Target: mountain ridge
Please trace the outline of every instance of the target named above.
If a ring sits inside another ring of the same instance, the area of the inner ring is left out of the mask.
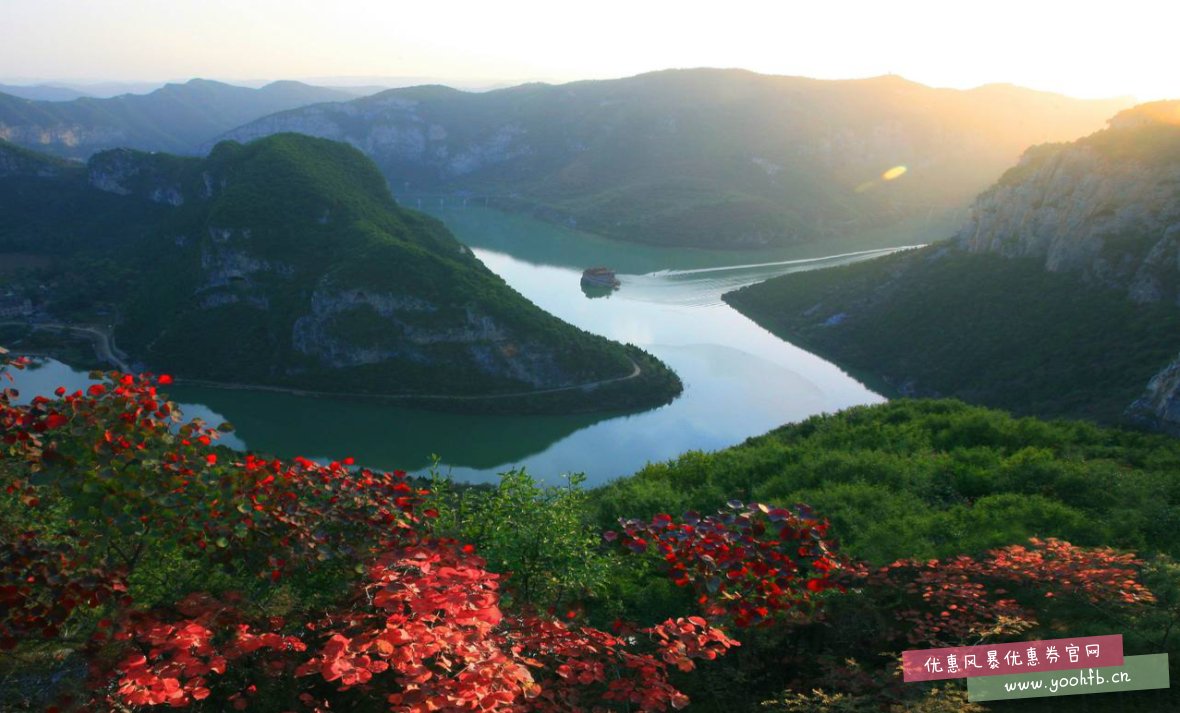
[[[342,101],[355,98],[350,92],[289,81],[273,82],[258,89],[253,89],[211,80],[195,78],[183,83],[169,83],[147,94],[124,94],[108,98],[82,97],[67,101],[37,101],[0,94],[0,139],[68,158],[84,160],[97,151],[118,147],[177,153],[196,153],[198,146],[235,126],[277,111],[324,101]]]
[[[1083,136],[1125,103],[1086,101],[1021,88],[998,102],[995,91],[935,89],[893,76],[856,80],[824,80],[705,68],[658,71],[620,79],[580,81],[556,85],[536,83],[478,93],[433,86],[394,89],[350,102],[315,105],[273,114],[228,132],[223,138],[247,140],[287,130],[349,142],[377,161],[398,195],[438,192],[486,198],[487,203],[616,238],[662,245],[749,248],[816,240],[907,220],[920,225],[962,209],[1031,143]],[[887,181],[881,175],[895,166],[907,166],[905,175]]]

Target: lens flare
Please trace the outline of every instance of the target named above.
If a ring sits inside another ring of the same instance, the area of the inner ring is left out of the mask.
[[[886,181],[890,181],[900,177],[906,173],[908,169],[905,165],[899,165],[886,170],[881,176],[881,178]]]

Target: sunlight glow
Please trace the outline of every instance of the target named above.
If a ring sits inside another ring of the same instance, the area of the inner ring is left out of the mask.
[[[1083,97],[1135,96],[1142,100],[1180,98],[1180,75],[1175,72],[1173,29],[1180,23],[1180,4],[1158,0],[1124,0],[1116,5],[1059,0],[992,0],[985,4],[922,0],[836,0],[808,3],[731,0],[723,5],[662,0],[598,0],[594,3],[554,3],[549,0],[443,0],[407,3],[378,0],[252,0],[248,4],[199,0],[114,0],[98,3],[81,0],[0,1],[5,11],[0,36],[0,79],[68,79],[175,80],[196,77],[237,80],[387,77],[491,79],[504,84],[528,80],[561,81],[618,77],[667,68],[738,67],[762,73],[840,79],[896,74],[930,86],[969,88],[989,83],[1008,83]]]

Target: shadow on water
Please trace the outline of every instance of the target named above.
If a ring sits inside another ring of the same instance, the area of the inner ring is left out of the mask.
[[[626,414],[606,413],[559,416],[502,416],[470,415],[409,409],[384,404],[259,392],[247,392],[178,386],[173,388],[173,399],[190,402],[199,402],[226,416],[245,437],[251,450],[289,455],[295,443],[299,453],[309,457],[350,455],[366,465],[388,469],[420,470],[430,465],[433,454],[443,455],[450,466],[482,471],[523,460],[544,451],[557,442],[600,421]],[[339,452],[344,443],[350,452]]]
[[[525,460],[550,448],[553,444],[600,421],[629,415],[621,412],[562,416],[482,416],[414,410],[376,403],[303,397],[276,393],[174,385],[168,388],[168,397],[178,404],[186,419],[199,418],[213,425],[228,422],[235,426],[234,433],[222,436],[221,445],[261,453],[329,459],[350,456],[371,467],[419,471],[431,465],[433,454],[446,454],[447,464],[468,471],[486,471]],[[84,372],[52,359],[36,359],[29,369],[12,372],[20,403],[26,403],[37,395],[51,395],[59,385],[71,391],[96,383]]]

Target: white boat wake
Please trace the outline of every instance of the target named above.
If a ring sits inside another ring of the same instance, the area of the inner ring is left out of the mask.
[[[904,246],[860,251],[820,257],[692,269],[665,269],[637,275],[619,275],[623,287],[618,293],[619,298],[684,306],[703,307],[719,304],[724,293],[786,274],[852,263],[883,256],[896,252],[919,248],[923,245]]]

